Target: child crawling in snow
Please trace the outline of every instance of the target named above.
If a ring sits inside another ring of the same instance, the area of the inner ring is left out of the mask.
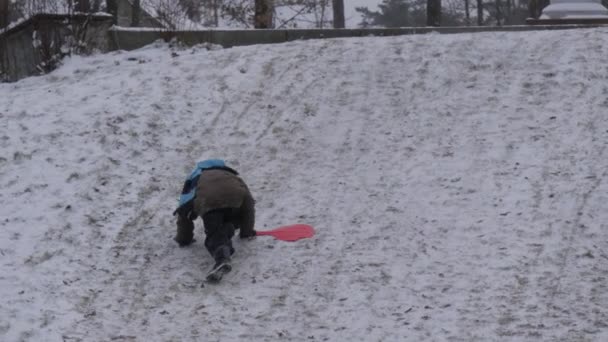
[[[198,163],[194,170],[186,181],[181,195],[178,209],[174,213],[177,217],[177,233],[174,239],[181,247],[187,246],[194,242],[193,236],[194,230],[194,220],[200,216],[203,220],[206,237],[205,246],[215,261],[215,265],[207,276],[207,280],[213,282],[220,281],[224,273],[231,272],[231,255],[235,252],[231,242],[236,230],[240,229],[239,238],[249,238],[257,235],[254,229],[255,217],[255,202],[247,186],[235,170],[226,166],[224,161],[219,159],[210,159]]]

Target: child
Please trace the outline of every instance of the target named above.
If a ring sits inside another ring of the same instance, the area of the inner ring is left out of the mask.
[[[223,160],[217,159],[210,159],[199,163],[186,181],[181,195],[178,209],[173,213],[177,215],[177,233],[174,239],[182,248],[193,243],[194,221],[198,216],[202,217],[206,234],[205,246],[216,262],[206,279],[213,282],[221,281],[222,275],[232,270],[231,255],[235,252],[231,241],[236,229],[240,229],[239,238],[248,238],[257,235],[254,229],[255,215],[254,200],[247,186],[236,171],[226,166]]]

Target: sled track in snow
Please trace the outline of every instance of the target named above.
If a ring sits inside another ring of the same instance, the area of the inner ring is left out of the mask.
[[[27,80],[8,87],[9,99],[0,98],[1,144],[10,150],[0,161],[0,183],[7,194],[0,198],[5,215],[0,283],[8,300],[0,304],[0,339],[12,341],[51,339],[70,341],[286,340],[421,341],[596,341],[608,339],[606,227],[606,143],[608,128],[602,115],[608,106],[606,33],[600,29],[567,32],[501,33],[470,35],[430,35],[292,42],[260,48],[245,47],[212,51],[152,49],[87,58],[40,79],[42,88]],[[267,229],[290,223],[308,223],[318,229],[315,238],[287,244],[262,236],[252,241],[235,240],[234,268],[218,286],[202,284],[212,261],[204,247],[202,222],[196,221],[195,244],[181,249],[172,240],[176,226],[172,214],[182,180],[198,159],[222,157],[243,174],[257,201],[257,229]],[[23,214],[18,203],[27,203],[37,210]],[[48,102],[30,100],[50,95]]]

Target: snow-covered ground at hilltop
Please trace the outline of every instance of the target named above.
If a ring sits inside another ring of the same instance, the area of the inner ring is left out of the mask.
[[[608,151],[608,28],[569,31],[404,36],[301,41],[283,44],[207,50],[203,48],[175,49],[158,43],[137,51],[71,58],[54,73],[0,86],[0,341],[608,341]],[[198,160],[223,157],[244,176],[257,201],[257,230],[305,222],[318,229],[315,238],[289,243],[262,236],[252,241],[235,241],[234,268],[219,285],[202,284],[212,262],[203,245],[202,222],[197,222],[195,245],[180,249],[172,239],[175,229],[173,213],[183,181]]]

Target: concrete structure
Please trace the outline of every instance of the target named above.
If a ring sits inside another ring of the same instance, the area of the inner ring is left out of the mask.
[[[86,27],[85,31],[80,29],[79,36],[84,38],[86,45],[85,53],[95,50],[106,52],[114,50],[134,50],[159,40],[168,41],[177,40],[188,46],[204,43],[217,44],[226,48],[245,45],[282,43],[294,40],[378,36],[391,36],[429,33],[434,32],[444,34],[457,33],[495,32],[573,29],[577,28],[608,27],[608,23],[599,23],[587,22],[582,25],[550,25],[483,27],[440,27],[368,29],[293,29],[271,30],[215,30],[193,31],[172,31],[160,29],[122,27],[112,26],[113,18],[109,15],[92,16],[82,15],[69,16],[63,15],[39,15],[0,34],[0,80],[16,81],[21,78],[51,71],[53,66],[46,61],[55,62],[64,55],[60,48],[74,33],[67,27],[70,20],[78,24],[71,27]],[[39,42],[32,37],[41,38]]]
[[[550,5],[546,6],[538,19],[527,19],[525,23],[533,25],[553,25],[576,24],[608,24],[608,10],[602,5],[600,0],[551,0]]]
[[[109,44],[113,41],[108,37],[109,28],[114,24],[128,27],[132,25],[132,17],[134,6],[130,0],[107,1],[112,10],[113,15],[105,14],[38,14],[7,29],[0,29],[0,81],[14,81],[24,77],[45,73],[52,70],[66,53],[61,49],[69,42],[85,42],[82,46],[77,47],[78,51],[74,51],[72,43],[72,51],[78,53],[88,53],[93,50],[105,52],[112,50]],[[164,27],[160,21],[142,9],[139,16],[139,27],[160,28]]]
[[[539,19],[593,19],[608,19],[608,10],[602,5],[600,0],[551,0],[551,4],[543,9],[541,17]]]
[[[112,24],[112,17],[108,15],[65,15],[39,14],[11,28],[0,33],[0,81],[15,81],[24,77],[48,72],[67,54],[63,49],[68,42],[83,41],[84,45],[72,46],[79,53],[89,53],[95,50],[106,51],[110,49],[107,33]]]
[[[169,41],[177,40],[187,45],[206,43],[221,45],[226,48],[237,46],[260,44],[282,43],[294,40],[376,36],[391,36],[429,33],[434,32],[445,34],[454,33],[462,33],[510,31],[557,30],[564,29],[587,28],[603,26],[608,26],[601,23],[586,23],[582,25],[554,25],[475,27],[443,27],[364,29],[289,29],[267,30],[217,30],[195,31],[139,30],[129,28],[113,27],[109,34],[111,49],[130,50],[140,48],[157,40]]]

